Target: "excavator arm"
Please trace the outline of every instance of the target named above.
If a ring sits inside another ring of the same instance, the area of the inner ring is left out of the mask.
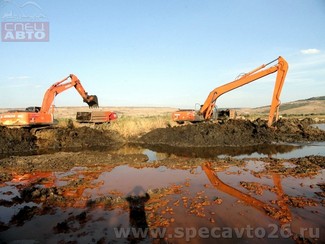
[[[278,120],[278,111],[280,104],[280,96],[285,79],[287,72],[288,68],[288,64],[285,59],[280,56],[280,57],[267,64],[262,65],[248,73],[245,74],[238,79],[234,81],[221,86],[211,91],[205,102],[201,108],[199,113],[203,115],[205,120],[207,120],[211,118],[215,105],[217,99],[222,95],[230,91],[240,87],[261,78],[273,73],[278,72],[277,75],[269,115],[268,124],[270,127],[274,121],[274,117]],[[277,64],[266,69],[265,67],[278,60]]]
[[[274,123],[274,119],[278,121],[278,112],[280,104],[280,96],[285,79],[288,69],[288,64],[284,58],[280,56],[276,59],[253,70],[243,75],[239,78],[235,80],[224,85],[218,87],[211,91],[203,105],[201,107],[199,111],[191,110],[181,110],[174,112],[172,116],[174,121],[179,122],[189,121],[193,122],[197,122],[211,119],[213,114],[217,99],[222,95],[228,92],[252,82],[273,73],[278,72],[276,78],[270,110],[269,115],[268,122],[268,126],[270,126]],[[267,66],[277,61],[278,61],[276,65],[269,67]]]
[[[53,84],[46,92],[43,99],[42,107],[29,107],[25,110],[18,110],[10,111],[0,114],[0,125],[7,126],[23,126],[27,127],[38,126],[47,126],[53,124],[54,120],[53,115],[53,111],[49,111],[54,100],[55,96],[68,89],[74,87],[78,92],[86,103],[91,107],[98,107],[98,101],[97,96],[93,95],[88,95],[81,84],[79,80],[75,75],[72,74],[60,81]],[[110,113],[109,119],[111,120],[116,118],[115,113]],[[69,82],[65,82],[70,78],[71,79]],[[106,118],[105,123],[107,119]]]
[[[69,76],[60,81],[53,84],[46,92],[44,96],[42,106],[40,110],[40,113],[49,113],[50,108],[54,100],[55,96],[64,91],[72,87],[76,89],[83,99],[83,101],[89,105],[89,107],[98,107],[98,101],[97,96],[93,95],[88,95],[87,93],[81,84],[79,79],[75,76],[75,75],[71,74]],[[64,82],[71,78],[70,82]]]

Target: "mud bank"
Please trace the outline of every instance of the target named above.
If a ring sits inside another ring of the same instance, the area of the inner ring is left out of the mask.
[[[66,128],[58,127],[60,128],[44,129],[34,132],[37,139],[36,144],[38,148],[77,148],[94,147],[109,146],[123,141],[123,138],[116,133],[112,131],[95,129],[88,127],[70,128]]]
[[[10,153],[15,152],[19,152],[35,150],[36,148],[36,140],[37,138],[33,135],[32,135],[28,129],[11,129],[4,127],[0,126],[0,154]]]
[[[268,127],[266,121],[260,120],[251,121],[245,120],[232,120],[222,123],[202,123],[156,129],[151,131],[139,138],[133,139],[124,138],[119,133],[108,128],[105,129],[85,127],[80,127],[76,128],[72,126],[37,129],[28,129],[24,128],[16,129],[11,129],[4,127],[0,127],[0,154],[8,154],[21,153],[52,149],[56,150],[60,149],[76,149],[106,147],[113,147],[128,142],[153,146],[188,147],[186,148],[205,147],[226,147],[250,147],[254,146],[262,147],[266,144],[317,141],[325,141],[325,132],[316,127],[310,125],[316,123],[311,119],[299,120],[295,119],[289,120],[281,120],[276,123],[272,129]]]
[[[222,123],[209,123],[191,124],[183,126],[173,127],[154,130],[146,134],[139,139],[138,142],[150,145],[166,145],[180,147],[205,147],[228,146],[250,146],[275,143],[307,142],[310,141],[325,141],[325,131],[309,126],[315,122],[311,119],[300,120],[294,119],[292,120],[280,120],[271,128],[268,127],[266,121],[260,120],[251,121],[245,120],[232,120]]]
[[[115,166],[125,162],[135,163],[144,162],[148,160],[147,156],[143,154],[114,154],[106,152],[89,151],[85,151],[87,150],[79,152],[59,152],[48,154],[37,155],[27,156],[11,156],[0,160],[1,165],[0,172],[23,172],[46,171],[51,171],[53,170],[58,171],[69,170],[74,167],[91,167],[93,171],[100,167],[104,167],[108,165],[113,165]],[[1,183],[1,176],[0,181]]]
[[[114,131],[100,130],[87,127],[73,128],[74,127],[69,128],[57,127],[42,129],[12,128],[0,127],[0,154],[6,154],[23,153],[45,149],[83,148],[98,147],[105,147],[115,145],[122,143],[124,139],[115,132]]]

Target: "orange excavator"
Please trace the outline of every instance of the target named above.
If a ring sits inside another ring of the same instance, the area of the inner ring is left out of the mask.
[[[24,110],[18,110],[10,111],[0,114],[0,125],[7,126],[23,126],[27,127],[49,125],[53,124],[53,112],[51,108],[53,102],[55,97],[62,92],[72,87],[76,89],[83,99],[84,102],[88,104],[89,107],[98,107],[98,100],[96,95],[88,95],[81,84],[79,79],[75,75],[71,74],[62,80],[55,83],[47,90],[44,96],[43,101],[41,107],[29,107]],[[70,82],[64,82],[69,79],[70,77]]]
[[[216,118],[218,113],[215,108],[216,106],[216,100],[222,95],[230,91],[273,73],[277,72],[277,75],[270,110],[268,120],[268,126],[272,126],[273,123],[278,120],[279,116],[280,96],[285,79],[288,69],[288,62],[281,56],[276,59],[253,70],[243,75],[239,78],[231,82],[216,88],[210,92],[206,100],[202,106],[201,104],[200,110],[178,110],[172,114],[172,119],[177,122],[181,124],[187,121],[192,122],[198,122],[211,120]],[[276,65],[269,67],[267,66],[277,61],[278,61]]]

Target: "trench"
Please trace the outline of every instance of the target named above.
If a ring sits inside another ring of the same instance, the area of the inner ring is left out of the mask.
[[[89,148],[84,150],[72,149],[43,151],[33,155],[5,156],[1,159],[0,192],[0,240],[6,243],[14,242],[27,243],[126,243],[149,243],[161,241],[176,243],[187,241],[193,243],[213,243],[217,241],[223,243],[251,242],[258,243],[273,240],[289,243],[304,240],[315,242],[324,242],[325,194],[325,141],[315,142],[270,144],[242,147],[204,147],[186,148],[161,145],[131,144],[113,148],[109,147],[99,147],[95,150]],[[133,233],[132,229],[146,231],[143,236]]]
[[[6,242],[18,240],[24,242],[29,241],[53,243],[72,241],[87,243],[98,241],[105,243],[113,241],[123,242],[130,238],[134,241],[154,241],[158,239],[151,232],[161,230],[169,241],[178,241],[187,238],[191,241],[198,241],[203,238],[199,234],[186,236],[194,225],[196,231],[205,228],[212,230],[220,229],[219,235],[208,234],[203,236],[206,243],[213,243],[218,235],[224,241],[235,242],[239,240],[255,241],[272,237],[273,229],[277,229],[276,237],[285,242],[292,242],[301,235],[304,227],[311,231],[302,233],[305,238],[315,239],[314,232],[323,227],[324,223],[325,211],[322,198],[318,194],[322,192],[325,174],[324,168],[314,174],[306,175],[290,175],[265,171],[269,158],[282,159],[284,167],[290,169],[298,166],[288,159],[313,155],[324,156],[325,142],[300,145],[282,145],[278,151],[274,149],[274,145],[266,146],[263,152],[247,154],[246,149],[232,153],[230,158],[227,154],[222,154],[222,148],[212,149],[208,157],[202,158],[199,154],[183,151],[179,154],[167,150],[163,152],[137,146],[125,146],[113,151],[100,151],[112,157],[119,155],[129,155],[113,165],[107,164],[99,166],[81,165],[75,166],[68,170],[36,171],[30,174],[26,173],[16,174],[13,179],[2,183],[0,189],[0,237]],[[120,237],[116,234],[117,228],[130,231],[130,227],[144,227],[152,234],[142,238],[126,236]],[[143,214],[138,213],[138,219],[131,214],[134,205],[143,207]],[[288,228],[289,235],[281,235],[280,229],[284,223]],[[238,237],[235,227],[245,231]],[[142,155],[144,158],[134,159],[131,155]],[[320,232],[318,239],[324,240],[324,233]],[[42,193],[42,188],[51,190]],[[127,201],[129,195],[133,201]],[[253,233],[247,233],[249,227]]]

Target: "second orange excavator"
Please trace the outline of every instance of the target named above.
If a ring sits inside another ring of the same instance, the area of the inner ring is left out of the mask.
[[[222,95],[230,91],[240,87],[261,78],[273,73],[277,72],[276,82],[275,85],[268,120],[268,126],[271,126],[274,122],[278,120],[279,114],[280,96],[285,79],[288,69],[288,62],[281,56],[276,59],[253,70],[243,75],[239,78],[234,81],[218,87],[211,91],[203,105],[201,105],[200,110],[181,110],[177,111],[172,114],[172,119],[179,123],[183,123],[187,121],[192,122],[197,122],[210,120],[216,117],[217,113],[215,108],[216,106],[216,100]],[[266,67],[275,62],[275,61],[279,61],[276,65],[266,68]]]
[[[74,87],[82,97],[84,102],[88,104],[89,107],[98,107],[98,99],[96,95],[89,95],[85,90],[80,81],[75,75],[71,74],[62,80],[55,83],[47,90],[44,96],[43,101],[41,107],[29,107],[24,110],[18,110],[10,111],[0,114],[0,125],[5,126],[20,126],[24,127],[41,126],[49,125],[53,124],[54,120],[53,116],[53,112],[51,108],[55,97],[62,92],[70,88]],[[71,81],[66,82],[69,78]]]

